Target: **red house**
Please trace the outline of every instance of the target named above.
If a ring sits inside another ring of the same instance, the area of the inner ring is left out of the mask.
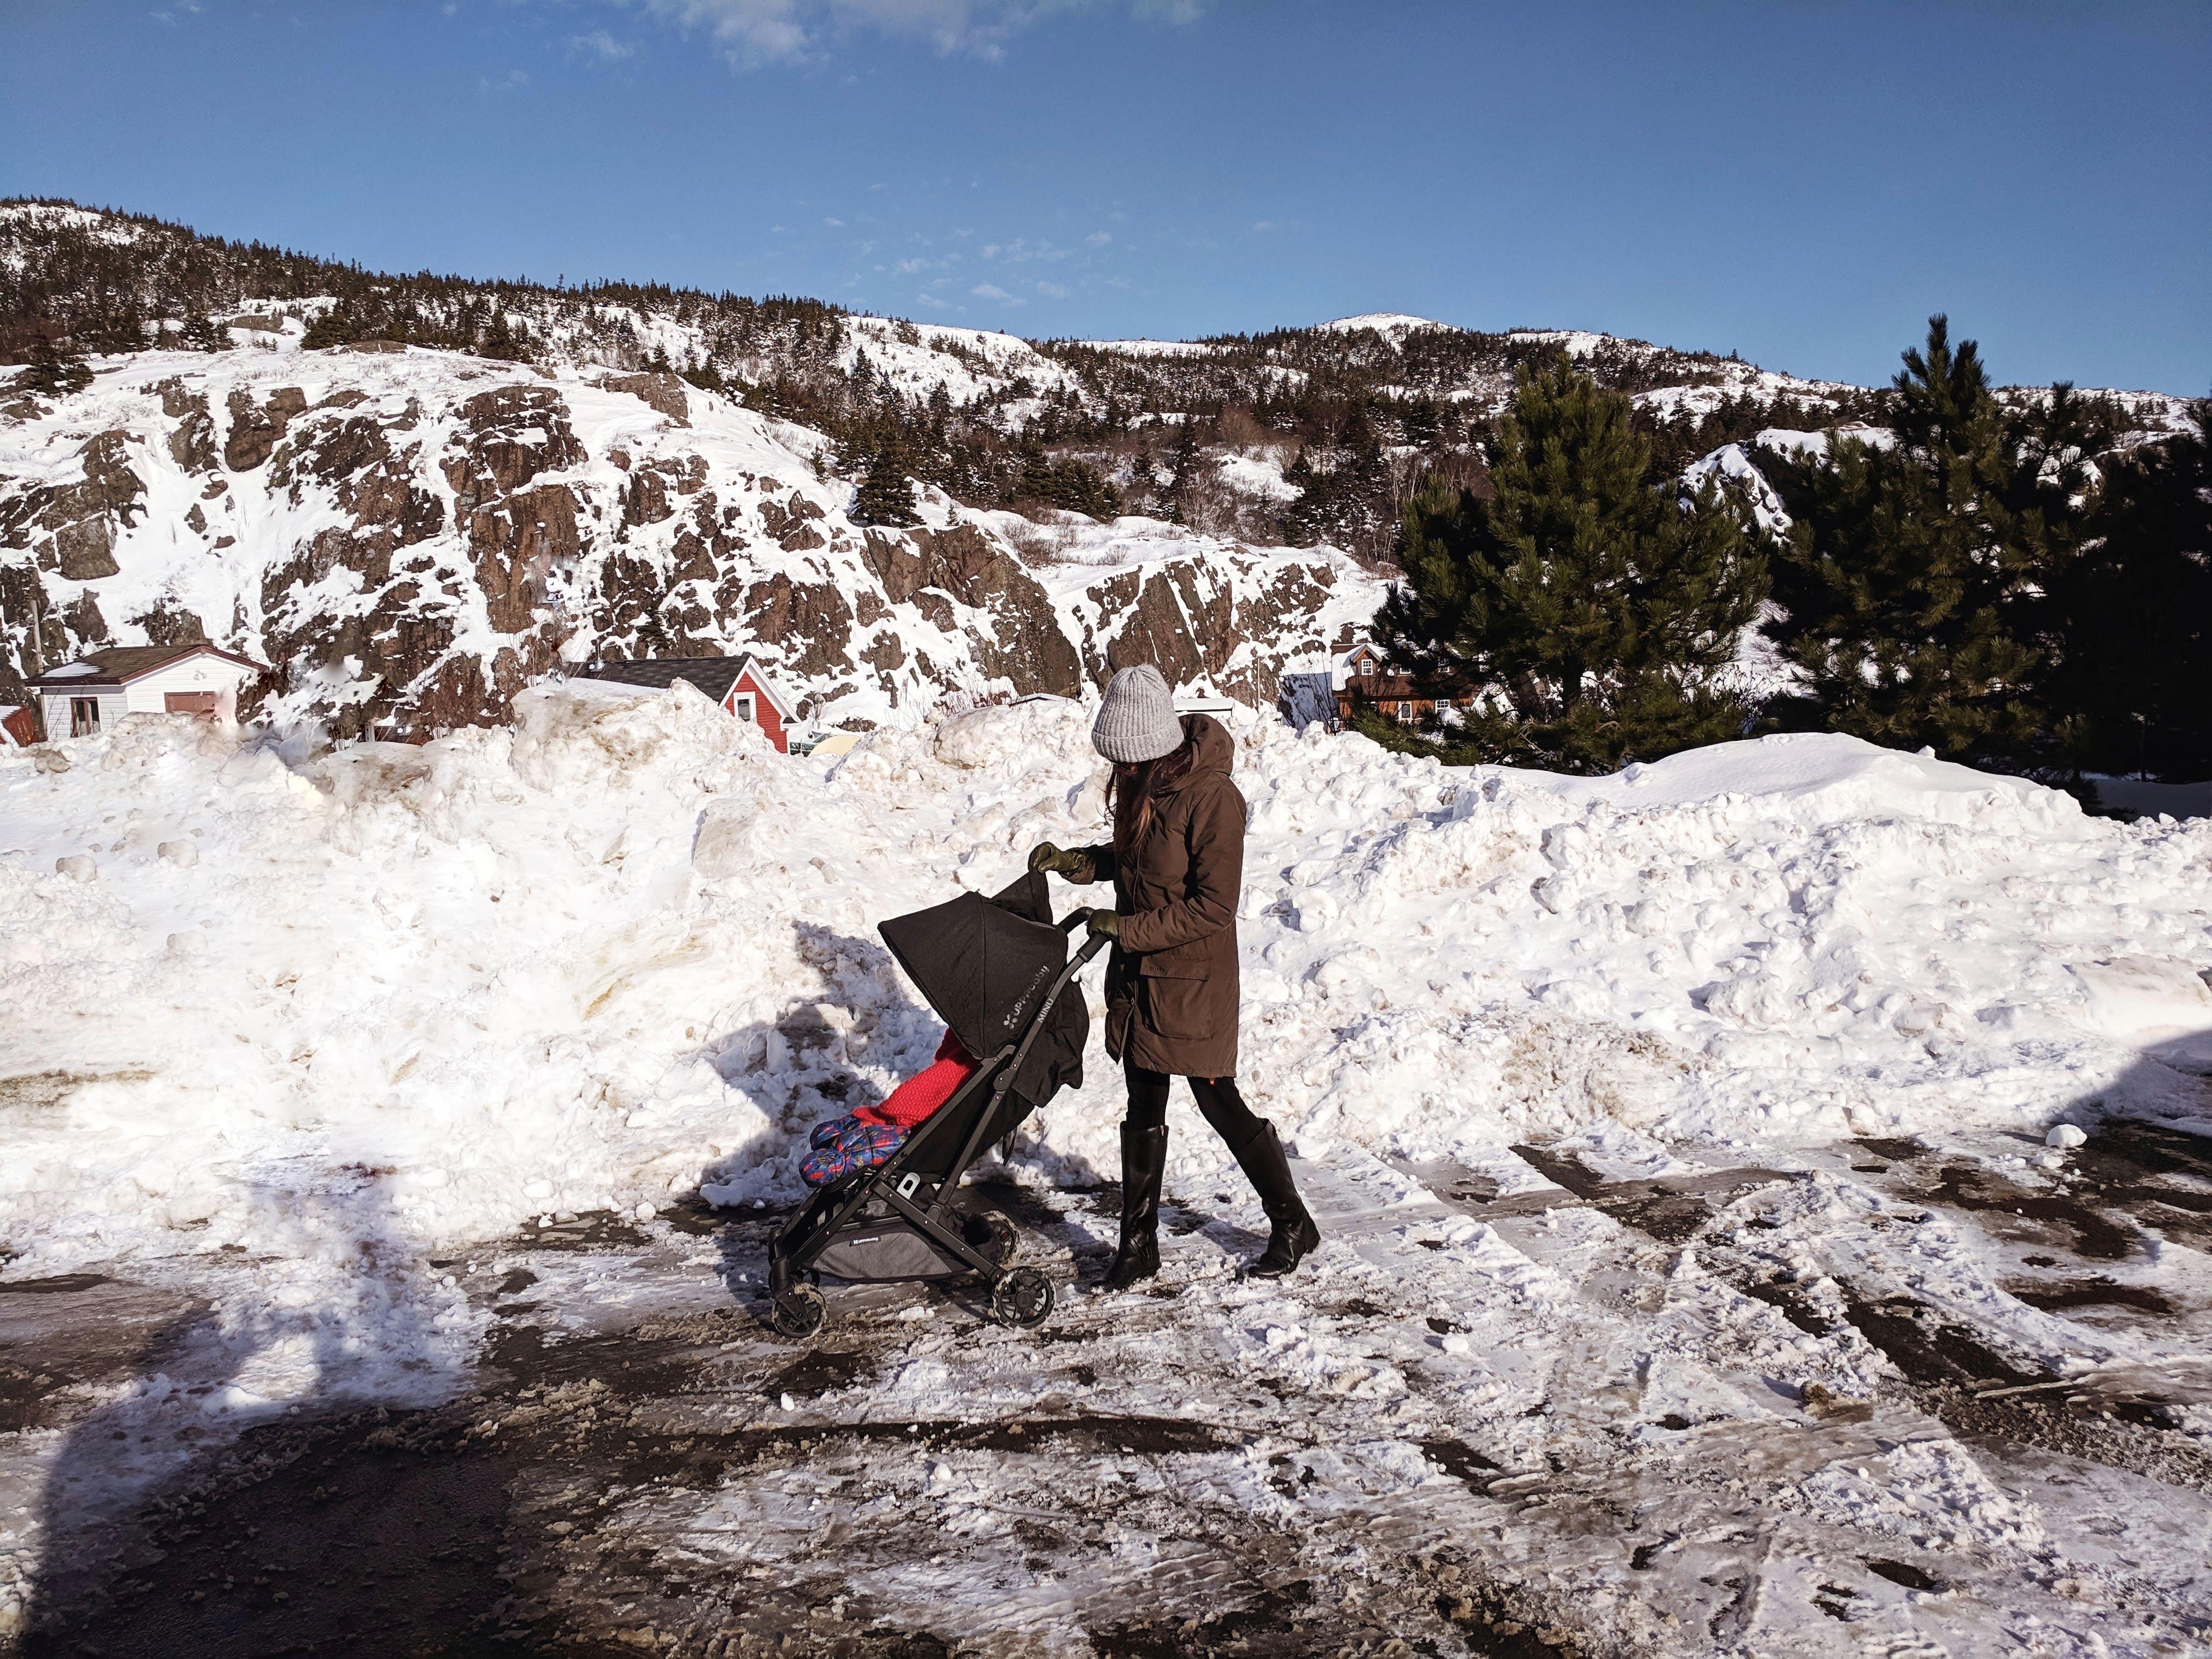
[[[580,677],[646,689],[667,690],[678,679],[684,680],[734,716],[758,726],[780,752],[789,753],[788,726],[797,719],[795,708],[755,657],[750,654],[736,657],[704,657],[612,661],[586,669]]]

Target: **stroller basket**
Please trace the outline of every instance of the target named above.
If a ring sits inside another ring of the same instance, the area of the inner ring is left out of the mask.
[[[1073,980],[1107,942],[1094,937],[1070,955],[1066,943],[1085,913],[1052,922],[1044,875],[1035,872],[989,898],[975,893],[880,925],[887,945],[979,1066],[947,1101],[911,1132],[887,1163],[856,1170],[815,1193],[769,1246],[769,1287],[776,1330],[795,1339],[813,1335],[827,1316],[819,1277],[866,1282],[945,1279],[979,1274],[990,1287],[993,1312],[1013,1323],[1036,1324],[1051,1312],[1053,1284],[1039,1269],[1012,1266],[1017,1238],[1011,1224],[996,1212],[969,1215],[951,1198],[982,1148],[1005,1138],[1062,1087],[1078,1085],[1089,1021],[1081,994],[1066,994]]]

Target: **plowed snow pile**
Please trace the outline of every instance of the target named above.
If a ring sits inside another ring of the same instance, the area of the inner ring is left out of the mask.
[[[882,1092],[928,1058],[939,1030],[875,939],[879,919],[1012,878],[1032,842],[1098,838],[1103,780],[1079,705],[1040,699],[879,738],[836,763],[786,759],[694,694],[642,700],[577,686],[526,693],[517,730],[467,730],[422,748],[368,744],[302,761],[181,720],[137,717],[110,735],[58,744],[70,766],[0,750],[0,1221],[11,1278],[60,1273],[86,1263],[244,1250],[288,1261],[289,1304],[334,1329],[377,1322],[348,1299],[362,1249],[401,1256],[507,1233],[528,1216],[707,1196],[726,1205],[789,1200],[807,1127]],[[1599,781],[1443,768],[1255,717],[1237,732],[1252,829],[1243,903],[1245,1086],[1310,1158],[1337,1144],[1480,1164],[1510,1141],[1576,1135],[1601,1168],[1658,1173],[1678,1148],[2047,1123],[2113,1103],[2156,1112],[2137,1051],[2212,1028],[2212,823],[2087,820],[2065,795],[1838,738],[1775,738],[1700,751]],[[1113,1174],[1119,1080],[1094,1042],[1090,1083],[1034,1125],[1016,1160],[1030,1180]],[[410,1317],[465,1347],[473,1324],[459,1292],[418,1275]],[[1224,1158],[1209,1136],[1173,1143],[1185,1179]]]

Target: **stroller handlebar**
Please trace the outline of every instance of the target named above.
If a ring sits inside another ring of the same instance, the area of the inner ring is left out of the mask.
[[[1073,959],[1073,968],[1079,969],[1095,957],[1111,941],[1103,934],[1091,936],[1078,949]],[[1073,936],[1084,926],[1090,912],[1087,908],[1079,908],[1056,924],[1064,933]]]

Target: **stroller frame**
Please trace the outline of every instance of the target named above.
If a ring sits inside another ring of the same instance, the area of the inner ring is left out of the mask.
[[[863,1212],[874,1201],[921,1235],[936,1251],[963,1264],[989,1284],[993,1314],[1008,1322],[1033,1327],[1049,1315],[1055,1297],[1051,1280],[1037,1268],[1011,1266],[1013,1241],[1010,1227],[988,1255],[970,1241],[962,1213],[945,1196],[960,1187],[1039,1034],[1066,988],[1109,942],[1100,935],[1088,940],[1065,963],[1018,1036],[988,1057],[932,1117],[970,1107],[985,1088],[992,1092],[941,1178],[930,1178],[909,1169],[925,1142],[918,1127],[886,1163],[856,1171],[817,1191],[769,1244],[769,1285],[774,1327],[783,1335],[803,1339],[818,1332],[827,1316],[815,1264],[841,1234],[883,1224],[889,1217],[866,1218]],[[1056,924],[1070,935],[1083,924],[1089,912],[1079,909]],[[916,1277],[951,1278],[957,1269]]]

